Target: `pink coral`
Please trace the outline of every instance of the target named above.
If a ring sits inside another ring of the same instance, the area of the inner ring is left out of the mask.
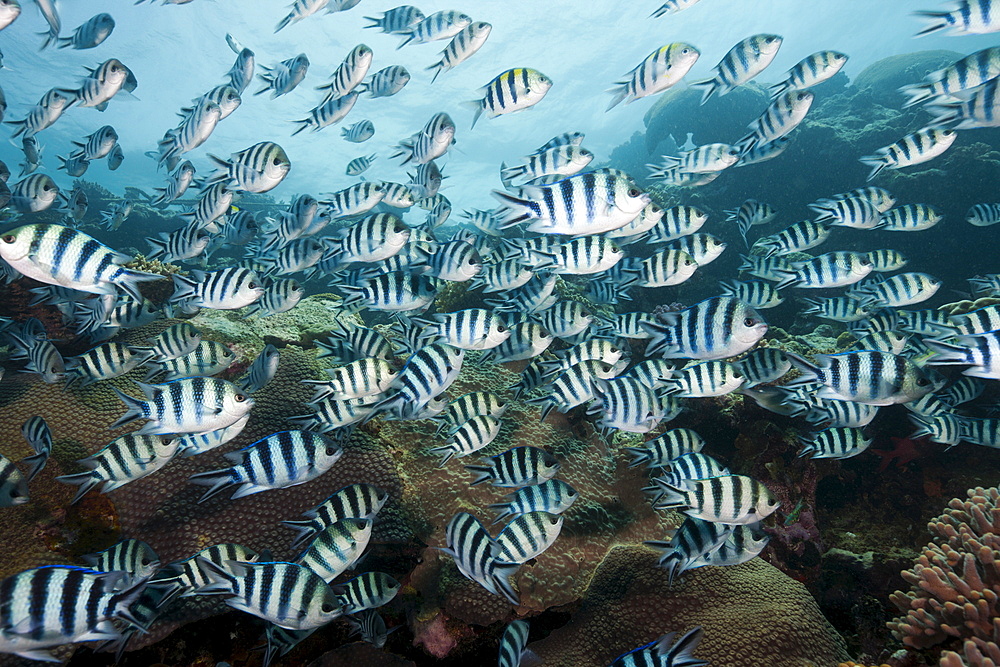
[[[902,577],[912,585],[909,592],[896,591],[890,599],[905,615],[890,622],[887,627],[908,647],[926,648],[955,639],[981,640],[984,646],[1000,637],[1000,628],[997,624],[1000,613],[1000,563],[1000,488],[968,490],[968,500],[952,499],[945,513],[928,523],[928,528],[934,538],[914,564],[913,568],[902,572]]]

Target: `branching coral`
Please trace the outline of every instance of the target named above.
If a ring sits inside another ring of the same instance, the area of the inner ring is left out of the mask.
[[[984,648],[987,655],[996,649],[995,643],[1000,637],[1000,604],[1000,563],[1000,488],[968,490],[968,500],[952,499],[945,513],[928,523],[928,528],[934,538],[914,564],[913,568],[902,572],[902,576],[912,586],[909,592],[898,591],[889,598],[906,615],[893,620],[888,625],[893,634],[908,647],[925,648],[946,642],[953,638],[972,640],[977,650]],[[989,662],[974,662],[971,664],[993,664]]]

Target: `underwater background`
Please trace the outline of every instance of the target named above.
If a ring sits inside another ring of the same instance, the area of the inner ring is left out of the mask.
[[[108,340],[139,348],[182,320],[234,354],[215,376],[239,384],[268,344],[281,354],[274,376],[253,394],[254,407],[242,433],[215,452],[176,458],[149,476],[72,503],[78,489],[55,478],[84,471],[79,462],[133,428],[109,429],[126,409],[116,390],[136,397],[147,368],[81,386],[47,382],[18,359],[16,340],[4,338],[0,357],[0,453],[23,468],[32,451],[21,425],[40,414],[53,432],[50,461],[29,483],[30,502],[0,509],[0,578],[47,565],[86,565],[85,557],[129,539],[147,542],[163,564],[179,562],[212,545],[233,542],[286,563],[303,550],[286,524],[349,484],[373,484],[389,496],[373,523],[365,557],[335,583],[368,572],[387,573],[400,588],[378,611],[389,631],[378,643],[363,642],[342,617],[269,657],[274,665],[491,665],[510,642],[509,624],[526,619],[531,630],[508,665],[604,665],[667,634],[702,630],[690,663],[655,655],[661,665],[829,667],[1000,665],[1000,516],[997,442],[975,444],[955,434],[920,433],[906,405],[885,405],[863,432],[871,445],[854,455],[809,458],[800,439],[824,426],[768,408],[740,391],[682,397],[679,411],[644,432],[604,429],[587,405],[539,413],[546,386],[511,392],[534,362],[526,358],[498,364],[471,347],[446,396],[493,391],[506,402],[497,434],[474,455],[439,465],[440,420],[376,417],[344,433],[340,460],[314,480],[241,498],[210,497],[190,477],[229,465],[222,456],[294,427],[313,410],[314,386],[341,360],[324,352],[333,332],[367,327],[389,338],[397,348],[389,363],[399,373],[417,347],[389,308],[348,306],[348,296],[371,278],[342,268],[281,272],[257,263],[277,252],[264,241],[298,197],[309,193],[323,204],[360,182],[409,183],[415,167],[390,156],[439,111],[454,119],[454,143],[436,160],[451,215],[432,222],[426,205],[335,214],[320,237],[339,244],[342,232],[371,213],[390,213],[430,235],[435,249],[474,232],[484,268],[519,254],[507,241],[539,237],[514,226],[484,234],[459,212],[495,208],[501,163],[514,165],[555,135],[578,131],[595,157],[587,169],[620,169],[660,208],[696,206],[726,250],[679,285],[615,285],[616,302],[591,292],[597,273],[561,271],[553,294],[584,309],[593,327],[555,341],[545,359],[555,363],[590,339],[615,341],[635,363],[653,358],[641,337],[616,338],[615,313],[643,312],[667,327],[673,315],[720,294],[720,281],[748,280],[743,261],[755,239],[817,215],[812,202],[869,185],[886,189],[901,204],[928,204],[942,220],[913,234],[836,223],[821,252],[895,250],[942,286],[918,307],[954,317],[1000,305],[996,227],[966,222],[972,206],[1000,201],[1000,129],[963,129],[940,157],[866,180],[872,168],[858,160],[930,124],[933,116],[898,91],[974,52],[999,47],[997,33],[913,36],[923,26],[914,11],[942,9],[938,0],[706,0],[653,19],[659,1],[554,2],[470,0],[464,5],[419,5],[425,14],[454,8],[493,26],[488,41],[465,61],[431,81],[444,40],[396,48],[402,37],[364,28],[394,4],[364,0],[344,11],[315,13],[274,32],[290,8],[276,0],[195,0],[185,3],[67,0],[57,5],[65,35],[99,11],[114,15],[115,30],[94,49],[38,49],[49,24],[31,0],[24,0],[22,14],[0,33],[5,120],[24,118],[48,89],[78,86],[89,68],[116,57],[134,74],[138,87],[114,96],[105,112],[76,105],[39,134],[41,165],[64,194],[83,191],[89,202],[82,217],[70,223],[64,205],[41,211],[5,209],[0,236],[24,225],[66,224],[135,259],[128,267],[170,278],[242,265],[298,280],[306,296],[286,310],[263,318],[235,308],[179,308],[171,279],[141,284],[158,314],[149,321],[115,330]],[[237,193],[225,214],[252,213],[262,228],[254,243],[217,247],[205,258],[151,259],[148,238],[176,231],[200,199],[195,186],[167,207],[151,201],[171,173],[157,162],[157,143],[191,101],[225,80],[235,55],[226,35],[255,52],[257,72],[305,52],[311,64],[303,83],[274,100],[255,77],[237,109],[185,156],[203,178],[249,145],[279,143],[292,167],[272,190]],[[633,449],[677,428],[694,430],[728,472],[760,482],[778,506],[759,526],[768,546],[739,564],[692,567],[674,577],[646,541],[669,541],[686,514],[651,507],[647,485],[658,470],[632,464]],[[463,465],[525,445],[544,449],[561,463],[558,476],[580,495],[563,513],[560,536],[513,574],[517,605],[458,569],[442,550],[451,517],[469,511],[496,535],[492,508],[517,488],[476,484]],[[68,665],[261,665],[266,622],[226,606],[220,596],[192,595],[161,609],[143,633],[130,629],[126,649],[67,640],[54,659]],[[692,146],[739,142],[789,68],[820,48],[848,54],[844,69],[812,88],[813,104],[781,154],[765,162],[728,169],[707,185],[684,186],[649,177],[651,165]],[[804,312],[816,292],[791,286],[780,304],[762,310],[768,333],[751,345],[806,357],[847,352],[870,330]],[[413,77],[400,92],[382,99],[361,95],[344,120],[318,131],[292,132],[324,96],[317,90],[359,42],[374,52],[371,72],[401,64]],[[81,333],[64,303],[35,298],[40,283],[15,273],[0,289],[0,316],[20,326],[35,317],[64,359],[80,355],[102,341]],[[677,86],[608,110],[609,89],[653,50],[674,41],[693,44],[702,55]],[[697,86],[735,43],[758,32],[783,36],[775,60],[758,77],[704,103]],[[536,107],[476,122],[469,105],[502,70],[536,67],[554,83]],[[484,291],[482,282],[439,278],[425,316],[493,309],[511,324],[541,315],[519,307],[517,288]],[[67,175],[56,160],[105,124],[113,127],[125,158],[118,169],[96,159],[79,179]],[[956,419],[996,421],[996,370],[978,379],[974,398],[947,411]],[[746,236],[726,214],[750,200],[767,203],[777,215]],[[19,136],[0,145],[13,190],[24,157]],[[965,378],[958,368],[931,363],[942,396]],[[364,118],[375,123],[375,137],[355,145],[340,132]],[[629,259],[646,260],[660,248],[644,237],[622,246]],[[111,230],[101,220],[126,198],[133,207]],[[345,174],[348,161],[377,154],[362,176]],[[33,664],[27,658],[6,654],[0,641],[0,665]],[[983,291],[967,279],[992,275],[994,286]],[[896,355],[928,360],[926,347]]]

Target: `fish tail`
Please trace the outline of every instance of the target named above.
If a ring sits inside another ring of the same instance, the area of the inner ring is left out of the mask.
[[[115,285],[124,291],[130,296],[141,303],[144,299],[139,288],[139,283],[165,279],[165,277],[158,274],[154,274],[126,269],[122,269],[113,281]]]
[[[443,62],[439,62],[429,66],[424,69],[427,70],[434,70],[434,72],[431,83],[433,84],[438,76],[444,71],[444,66]]]
[[[869,181],[873,180],[881,171],[887,167],[887,164],[881,156],[875,155],[871,156],[865,156],[859,159],[859,161],[868,166],[872,166],[873,168],[866,180]]]
[[[786,352],[786,356],[793,365],[796,368],[801,372],[801,376],[788,383],[786,387],[791,388],[819,381],[820,372],[820,368],[816,365],[800,356],[790,352]]]
[[[953,25],[953,20],[949,12],[919,11],[914,13],[914,15],[928,22],[924,28],[917,32],[915,36],[923,36],[947,29]]]
[[[290,12],[290,14],[284,17],[277,25],[274,31],[276,33],[286,27],[291,23],[293,16]]]
[[[624,82],[617,82],[614,87],[605,91],[614,94],[606,109],[606,113],[622,102],[628,95],[628,85]]]
[[[641,322],[640,325],[644,330],[652,336],[647,346],[646,351],[647,356],[654,355],[660,353],[669,353],[674,346],[673,339],[673,327],[651,322]]]
[[[673,665],[685,665],[688,667],[700,667],[708,664],[708,662],[696,659],[693,654],[702,638],[703,634],[702,628],[699,626],[694,628],[682,637],[665,653],[660,654],[665,656],[665,660],[661,658],[662,664]]]
[[[30,482],[46,465],[49,454],[45,452],[42,452],[25,458],[21,461],[29,466],[29,471],[26,476],[27,481]]]
[[[223,469],[198,473],[190,477],[189,481],[197,485],[204,486],[210,486],[209,490],[199,499],[198,503],[200,504],[221,492],[235,483],[232,478],[232,473],[230,468]]]
[[[971,365],[968,360],[967,349],[961,346],[933,339],[926,339],[924,342],[929,349],[936,354],[928,361],[932,365]]]
[[[85,495],[99,484],[101,480],[90,470],[76,474],[59,476],[55,478],[58,481],[69,484],[79,485],[80,487],[70,504],[76,504]]]
[[[624,449],[633,456],[633,460],[629,462],[628,467],[633,468],[638,466],[651,460],[651,454],[650,449],[638,447],[627,447]]]
[[[705,89],[701,98],[700,105],[704,105],[715,93],[718,88],[718,84],[715,78],[692,83],[691,86]]]
[[[128,410],[117,420],[109,426],[109,430],[113,430],[130,423],[137,419],[144,418],[145,413],[146,403],[143,401],[126,394],[117,388],[112,386],[113,390],[123,402]]]
[[[475,474],[475,478],[470,483],[471,486],[475,486],[488,481],[493,478],[493,468],[490,466],[466,465],[466,470]]]
[[[660,494],[653,504],[654,509],[662,509],[685,508],[689,506],[687,500],[686,494],[681,490],[676,487],[666,483],[660,483],[657,490]]]
[[[496,563],[492,569],[491,577],[497,591],[510,602],[515,605],[519,605],[519,598],[510,581],[510,577],[517,572],[519,568],[519,564],[513,563]]]
[[[502,230],[512,227],[520,223],[533,219],[538,209],[537,205],[530,201],[516,197],[511,194],[494,190],[492,192],[493,196],[501,202],[501,208],[496,217],[498,221],[498,228]]]
[[[298,521],[281,521],[282,524],[299,532],[298,533],[293,540],[291,545],[293,549],[304,543],[313,531],[311,520],[300,520]]]

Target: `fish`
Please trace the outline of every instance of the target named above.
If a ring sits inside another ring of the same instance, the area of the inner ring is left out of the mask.
[[[457,282],[469,281],[482,271],[482,261],[474,246],[464,240],[457,239],[438,246],[437,250],[427,261],[428,273],[436,279]]]
[[[353,143],[362,143],[373,137],[375,133],[375,128],[372,122],[368,120],[362,120],[347,128],[342,128],[341,132],[344,139]]]
[[[325,370],[330,380],[311,380],[307,382],[317,387],[312,401],[332,395],[339,400],[363,398],[370,396],[380,396],[386,392],[397,379],[398,373],[386,360],[374,358],[362,358],[338,367]]]
[[[794,367],[803,374],[785,386],[792,388],[813,382],[825,385],[815,394],[821,398],[856,402],[871,405],[881,406],[914,401],[931,392],[934,387],[926,373],[906,358],[888,353],[868,350],[827,355],[815,355],[815,362],[810,362],[799,356],[786,352]]]
[[[667,0],[649,16],[652,18],[657,18],[679,12],[689,8],[696,4],[700,0]]]
[[[679,83],[695,64],[700,56],[700,51],[690,44],[675,42],[661,47],[649,55],[637,66],[627,74],[627,79],[618,82],[608,91],[614,95],[605,111],[609,111],[623,101],[628,104],[638,99],[662,92]]]
[[[169,203],[183,196],[194,179],[195,171],[193,164],[189,161],[185,160],[179,164],[169,177],[167,186],[163,188],[154,188],[159,194],[151,202],[152,205],[157,206]]]
[[[125,199],[113,205],[109,211],[104,211],[101,213],[102,217],[102,224],[107,228],[112,231],[118,230],[131,213],[134,207],[133,201]]]
[[[500,74],[483,87],[484,97],[477,101],[467,103],[474,111],[472,126],[474,128],[479,118],[485,113],[487,118],[495,118],[501,115],[517,112],[534,106],[544,98],[553,85],[552,80],[537,70],[529,68],[513,68]]]
[[[357,614],[356,617],[348,617],[346,620],[352,628],[352,635],[359,634],[362,640],[372,645],[376,648],[383,648],[387,639],[388,634],[396,630],[399,626],[387,630],[385,623],[381,616],[374,610],[365,610]]]
[[[54,124],[70,106],[76,102],[76,92],[57,89],[51,89],[45,93],[36,105],[32,108],[24,119],[4,122],[15,127],[12,137],[22,136],[26,138],[31,137]]]
[[[224,601],[228,606],[291,630],[303,630],[320,627],[340,616],[342,611],[335,593],[326,582],[308,568],[294,563],[276,562],[243,563],[228,561],[225,568],[205,559],[199,563],[211,581],[198,592],[203,595],[221,594],[232,595]]]
[[[286,153],[278,144],[271,142],[262,142],[231,155],[229,160],[224,160],[215,156],[209,155],[220,168],[220,172],[212,176],[209,183],[223,183],[227,188],[256,193],[268,192],[278,185],[287,175],[291,167],[291,163]]]
[[[774,287],[779,290],[789,287],[816,289],[826,289],[834,287],[841,287],[854,284],[862,280],[874,270],[874,266],[866,254],[850,251],[836,251],[817,256],[812,260],[794,263],[790,269],[778,269],[777,274],[782,277]]]
[[[167,464],[177,452],[177,442],[154,434],[144,434],[136,432],[122,436],[112,441],[94,454],[77,462],[86,470],[84,472],[56,477],[56,481],[80,486],[71,504],[77,504],[90,490],[100,487],[100,493],[107,493],[159,470]]]
[[[137,419],[149,420],[138,432],[144,435],[196,433],[217,430],[230,425],[249,413],[254,404],[253,399],[242,393],[236,385],[225,380],[208,377],[190,377],[155,385],[137,383],[146,400],[136,399],[113,387],[115,392],[127,407],[126,413],[115,422],[114,429]]]
[[[554,543],[561,531],[563,520],[562,516],[542,511],[534,511],[516,516],[500,533],[496,539],[499,552],[496,559],[504,562],[522,564],[540,555]]]
[[[122,573],[109,573],[73,566],[44,566],[25,570],[0,581],[0,604],[3,608],[0,623],[5,630],[0,641],[0,652],[15,654],[33,660],[58,661],[48,649],[79,641],[114,640],[121,636],[113,622],[125,622],[143,627],[129,609],[146,587],[147,579],[131,579]],[[47,7],[54,12],[54,8],[47,1],[39,7]],[[32,630],[15,632],[19,628]]]
[[[233,267],[211,272],[191,271],[189,276],[173,275],[174,292],[171,298],[174,302],[186,302],[199,307],[219,309],[237,309],[251,304],[259,300],[264,294],[265,290],[255,271],[243,268]]]
[[[651,171],[649,178],[662,178],[663,174],[658,173],[665,168],[675,168],[683,174],[710,175],[732,166],[738,162],[742,153],[741,149],[737,146],[720,143],[713,143],[700,146],[690,150],[683,151],[677,156],[663,156],[663,167],[657,167],[653,165],[647,165]]]
[[[1000,204],[977,204],[969,209],[965,219],[970,225],[982,227],[989,226],[1000,223]]]
[[[814,459],[828,458],[833,459],[843,459],[855,456],[866,450],[874,440],[865,436],[864,432],[859,428],[832,427],[822,431],[799,437],[799,442],[803,448],[798,457],[808,456]]]
[[[803,90],[810,88],[830,79],[840,71],[846,64],[849,58],[846,54],[836,51],[827,50],[814,53],[801,60],[788,71],[785,78],[780,82],[770,87],[772,100],[787,92]]]
[[[490,505],[490,508],[498,511],[494,524],[508,518],[539,511],[554,514],[561,514],[570,508],[579,496],[578,492],[565,482],[555,479],[549,479],[539,484],[524,486],[508,496],[506,502]]]
[[[237,49],[233,47],[233,51],[237,54],[237,58],[231,68],[226,75],[231,86],[236,90],[239,95],[242,95],[252,82],[255,70],[255,55],[252,50],[244,48]],[[232,36],[227,35],[227,38]]]
[[[36,0],[37,7],[49,26],[47,33],[41,33],[47,37],[40,48],[43,50],[53,43],[57,43],[61,29],[61,20],[56,6],[54,0]]]
[[[331,215],[336,218],[360,215],[369,211],[382,201],[386,195],[387,191],[380,183],[363,182],[332,194],[329,199],[320,200],[321,204],[330,208]]]
[[[112,15],[105,13],[99,13],[75,29],[71,37],[55,37],[58,48],[88,49],[96,47],[105,41],[112,33],[116,25]]]
[[[228,347],[220,343],[202,340],[196,349],[184,356],[165,361],[153,360],[148,363],[149,371],[145,379],[148,383],[153,377],[159,377],[162,382],[198,376],[211,376],[219,374],[231,366],[236,359],[236,354]]]
[[[518,564],[499,562],[499,547],[477,518],[467,512],[459,512],[449,522],[446,528],[447,547],[441,550],[452,557],[460,573],[467,578],[482,585],[490,593],[504,597],[513,604],[518,604],[518,597],[508,580],[519,568]]]
[[[761,116],[749,125],[750,133],[736,143],[743,154],[760,144],[765,144],[782,139],[802,123],[812,104],[815,96],[810,91],[795,90],[783,93],[774,98],[770,106],[763,112]]]
[[[0,30],[6,28],[20,16],[21,11],[21,7],[18,0],[3,0],[0,4]]]
[[[492,30],[492,25],[486,22],[475,21],[465,27],[452,37],[451,41],[441,53],[441,59],[436,63],[425,68],[434,72],[431,83],[443,72],[449,71],[472,56],[484,45]]]
[[[445,112],[440,112],[431,117],[422,130],[409,139],[401,142],[397,145],[393,158],[402,157],[404,165],[410,162],[418,165],[425,164],[443,155],[454,142],[455,126],[449,115]]]
[[[713,522],[734,525],[754,523],[767,517],[778,508],[779,502],[772,492],[764,485],[748,477],[739,475],[727,475],[703,480],[686,480],[682,487],[665,486],[663,495],[658,501],[659,509],[678,508],[685,515]]]
[[[957,137],[957,133],[950,129],[936,129],[926,128],[905,136],[897,142],[878,149],[875,154],[859,158],[862,163],[873,168],[866,180],[871,181],[885,169],[899,169],[926,162],[944,153],[953,144]]]
[[[317,87],[317,90],[326,90],[329,98],[341,98],[348,94],[361,84],[369,71],[373,58],[373,53],[370,47],[364,44],[359,44],[350,51],[344,60],[333,73],[331,82]]]
[[[477,415],[470,418],[456,428],[451,434],[447,443],[441,446],[430,448],[428,452],[434,455],[443,455],[438,467],[443,467],[452,457],[464,457],[472,454],[490,445],[499,433],[501,423],[499,419],[490,415]]]
[[[465,469],[476,475],[470,485],[474,486],[487,482],[499,487],[520,487],[542,483],[553,478],[561,467],[559,461],[551,454],[541,449],[530,446],[513,447],[502,454],[482,459],[482,465],[466,465]]]
[[[713,297],[684,310],[661,315],[661,323],[641,325],[653,336],[646,351],[647,355],[657,355],[667,358],[684,358],[704,360],[722,359],[735,356],[752,348],[766,333],[768,326],[752,307],[732,297]]]
[[[383,32],[389,34],[408,34],[410,30],[426,18],[424,13],[419,9],[411,5],[404,5],[384,11],[380,18],[364,17],[373,23],[362,27],[367,28],[379,28]]]
[[[411,21],[414,14],[410,13],[411,23],[410,27],[404,30],[399,30],[397,34],[406,35],[405,39],[397,46],[397,50],[408,44],[417,44],[446,39],[453,37],[471,24],[473,19],[463,13],[453,10],[442,10],[429,15],[418,21]]]
[[[122,164],[125,158],[121,145],[116,143],[116,144],[109,155],[107,162],[109,170],[116,171]]]
[[[317,533],[306,550],[295,561],[319,576],[325,581],[330,582],[352,567],[360,560],[371,538],[372,520],[363,518],[344,518],[331,523]]]
[[[748,388],[767,383],[775,382],[791,370],[791,363],[782,350],[775,348],[760,348],[750,352],[746,356],[735,363],[737,370],[746,380],[741,388]]]
[[[358,86],[357,93],[367,93],[373,98],[393,96],[401,91],[411,79],[411,75],[406,68],[400,65],[393,65],[382,69],[371,76],[369,80]]]
[[[69,176],[76,178],[81,176],[86,172],[90,165],[90,160],[83,155],[76,155],[67,157],[57,156],[61,163],[59,168],[64,169]]]
[[[443,393],[458,377],[465,355],[465,350],[438,343],[434,343],[420,348],[409,357],[395,381],[395,391],[384,399],[375,404],[374,411],[381,413],[388,413],[400,419],[406,419],[419,412],[435,397]]]
[[[714,78],[692,83],[693,87],[705,88],[701,101],[702,105],[717,92],[721,96],[756,77],[773,62],[783,41],[782,37],[774,34],[757,34],[743,40],[731,48],[715,68],[716,72]]]
[[[30,499],[28,485],[28,481],[11,460],[0,454],[0,507],[11,507],[28,503]]]
[[[952,11],[919,11],[914,14],[926,22],[925,27],[915,35],[921,36],[935,33],[941,31],[954,35],[965,34],[985,34],[1000,31],[1000,9],[994,4],[993,0],[955,0]]]
[[[927,74],[922,82],[901,87],[898,92],[909,96],[902,108],[908,108],[917,104],[938,102],[940,98],[977,87],[1000,76],[1000,47],[990,47],[976,52],[959,60],[944,68]]]
[[[296,521],[282,521],[283,525],[299,531],[292,546],[295,547],[310,539],[338,521],[345,519],[361,519],[370,520],[374,518],[389,499],[388,493],[371,484],[357,483],[342,488],[331,495],[321,503],[302,514],[307,518]]]
[[[425,276],[404,272],[391,272],[374,277],[361,286],[341,286],[341,290],[348,292],[343,303],[344,307],[354,307],[361,305],[369,309],[393,312],[403,312],[425,309],[436,296],[436,288],[430,279]]]
[[[79,89],[60,90],[60,92],[70,97],[76,105],[83,107],[94,107],[100,110],[106,109],[110,100],[122,91],[131,92],[135,87],[134,75],[122,62],[116,59],[110,59],[90,70],[90,76],[84,79]]]
[[[927,363],[933,366],[940,365],[961,365],[970,366],[961,372],[965,376],[996,380],[1000,375],[1000,337],[993,331],[972,335],[963,335],[951,338],[946,342],[930,339],[924,341],[934,354]]]
[[[271,90],[271,99],[287,94],[296,88],[306,76],[311,62],[303,52],[294,57],[284,61],[273,67],[260,67],[264,71],[258,76],[265,85],[253,94],[257,95]],[[239,90],[238,86],[233,86]]]
[[[84,556],[84,560],[94,569],[101,572],[123,572],[140,579],[147,579],[159,569],[161,561],[151,546],[141,540],[131,539],[125,539],[100,552]]]
[[[314,14],[327,7],[329,0],[295,0],[290,7],[290,12],[277,25],[274,31],[276,33],[291,24],[302,20]]]
[[[379,572],[367,572],[338,585],[334,589],[342,606],[343,614],[355,614],[383,606],[392,600],[400,590],[401,584],[389,575]]]
[[[932,127],[938,128],[947,127],[954,129],[970,129],[1000,126],[1000,122],[997,118],[997,111],[1000,106],[1000,90],[997,79],[991,79],[982,86],[968,91],[953,92],[949,97],[938,99],[925,107],[936,116],[932,122]]]
[[[899,308],[923,302],[932,297],[942,285],[941,281],[926,273],[910,272],[892,276],[883,281],[871,286],[866,286],[860,290],[862,295],[860,300],[863,307],[874,309],[884,307]]]
[[[347,165],[345,173],[349,176],[357,176],[366,171],[377,158],[377,154],[373,154],[368,156],[362,156],[351,160]]]
[[[100,345],[78,356],[66,360],[67,376],[70,383],[79,380],[81,385],[85,386],[95,382],[121,376],[139,366],[149,362],[152,358],[153,352],[145,350],[127,347],[121,342],[108,342]]]
[[[161,165],[166,164],[168,169],[172,167],[175,160],[179,161],[180,155],[195,149],[206,141],[212,133],[222,117],[222,109],[220,105],[210,100],[202,98],[198,101],[192,109],[186,114],[178,127],[167,131],[163,137],[158,143],[158,161]]]
[[[295,430],[275,433],[225,457],[229,461],[233,463],[232,467],[195,474],[191,478],[192,483],[211,487],[199,500],[199,504],[223,491],[236,487],[230,498],[235,499],[273,489],[286,488],[308,482],[327,471],[341,458],[344,450],[338,441],[326,435]]]
[[[30,466],[27,476],[28,483],[44,468],[51,453],[53,444],[52,434],[47,423],[42,416],[32,416],[22,426],[21,431],[22,435],[35,454],[26,458],[21,461]],[[0,489],[4,486],[4,482],[0,482]]]
[[[667,391],[681,397],[690,398],[701,398],[725,395],[739,389],[746,380],[737,367],[731,363],[721,360],[710,360],[688,366],[672,375],[666,383]]]
[[[668,461],[663,467],[665,472],[653,479],[653,487],[648,487],[644,490],[654,496],[653,505],[654,509],[659,508],[658,502],[664,484],[678,487],[683,486],[684,480],[703,480],[730,474],[729,470],[712,457],[700,452],[688,452]]]

